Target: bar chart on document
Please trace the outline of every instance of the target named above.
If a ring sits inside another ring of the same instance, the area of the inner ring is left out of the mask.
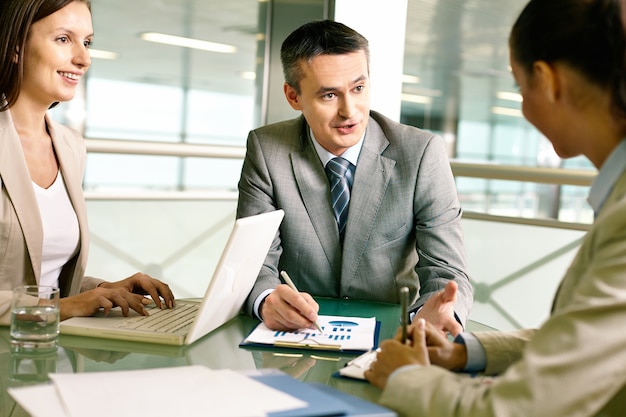
[[[259,324],[244,341],[242,345],[253,344],[273,345],[279,347],[286,347],[350,351],[367,351],[374,347],[376,327],[376,321],[374,317],[368,318],[319,315],[318,320],[323,332],[313,329],[302,329],[295,331],[278,331],[269,329],[263,322]]]

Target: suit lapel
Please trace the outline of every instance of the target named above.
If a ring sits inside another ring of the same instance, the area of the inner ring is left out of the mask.
[[[10,198],[23,232],[36,283],[39,282],[41,270],[41,260],[43,240],[42,224],[34,191],[33,186],[25,160],[20,140],[10,115],[10,111],[0,112],[0,131],[4,132],[2,138],[0,156],[0,176]]]
[[[366,247],[380,207],[396,163],[396,161],[385,157],[381,153],[390,145],[380,126],[370,117],[367,130],[362,149],[359,156],[352,190],[345,235],[342,271],[342,278],[344,289],[349,285],[349,281],[353,279],[365,252]]]
[[[309,138],[307,125],[303,122],[304,126],[301,135],[302,146],[301,151],[291,153],[291,162],[301,198],[326,256],[333,269],[339,274],[341,267],[341,248],[339,240],[339,236],[330,201],[329,184],[322,164]]]
[[[613,211],[613,206],[617,204],[622,200],[626,194],[626,171],[624,171],[616,183],[594,222],[594,225],[586,235],[574,259],[569,267],[565,276],[560,283],[554,298],[551,310],[552,315],[563,306],[567,306],[571,301],[574,292],[578,286],[580,279],[584,276],[582,272],[588,267],[589,262],[587,246],[592,244],[593,238],[596,228],[596,224],[601,224],[608,212]]]

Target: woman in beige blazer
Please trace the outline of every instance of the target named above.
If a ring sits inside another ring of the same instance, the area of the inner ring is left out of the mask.
[[[3,0],[0,6],[0,136],[0,324],[8,324],[11,292],[15,286],[27,284],[48,284],[61,287],[61,318],[91,315],[101,308],[108,310],[118,305],[126,315],[130,308],[144,315],[145,294],[149,294],[158,306],[173,307],[174,297],[167,285],[140,272],[115,283],[84,277],[88,248],[88,230],[85,204],[81,186],[86,156],[83,138],[78,133],[50,120],[46,111],[59,102],[73,99],[77,85],[91,64],[88,48],[93,36],[89,1],[82,0],[39,1],[35,0]]]
[[[600,171],[591,189],[589,200],[596,214],[596,220],[562,281],[549,318],[539,329],[511,333],[479,332],[469,335],[463,334],[453,344],[443,337],[428,323],[416,322],[410,330],[410,343],[403,345],[397,340],[383,342],[377,358],[365,376],[384,391],[380,401],[404,416],[569,416],[626,416],[626,227],[626,40],[623,17],[626,13],[622,0],[531,0],[514,25],[510,39],[511,67],[523,98],[522,110],[525,117],[549,139],[558,155],[563,158],[585,155]],[[466,370],[474,362],[486,374],[500,376],[473,378],[447,370]]]

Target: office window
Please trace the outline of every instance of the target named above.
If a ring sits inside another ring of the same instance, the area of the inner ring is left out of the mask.
[[[459,160],[493,164],[584,169],[594,169],[584,158],[563,161],[555,154],[549,141],[522,117],[520,106],[521,100],[509,69],[508,37],[511,26],[527,0],[409,0],[408,5],[401,118],[403,122],[427,129],[442,135],[449,145],[451,156]],[[591,222],[593,215],[585,201],[589,187],[559,186],[468,178],[457,178],[457,187],[465,210],[519,217],[555,218],[566,221]]]
[[[86,113],[83,129],[86,137],[93,138],[244,146],[248,131],[254,127],[257,57],[259,24],[264,18],[264,3],[256,0],[163,0],[157,1],[93,0],[92,8],[95,37],[93,47],[95,51],[85,88],[85,103]],[[85,179],[85,190],[151,190],[236,188],[242,160],[185,159],[177,157],[89,154]],[[191,47],[180,46],[180,42],[192,42]]]

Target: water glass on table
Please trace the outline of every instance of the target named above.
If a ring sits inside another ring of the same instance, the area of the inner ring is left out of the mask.
[[[59,332],[60,312],[59,305],[60,293],[58,288],[49,286],[28,285],[15,288],[13,292],[10,329],[11,343],[14,348],[34,349],[39,348],[50,348],[56,346]]]

